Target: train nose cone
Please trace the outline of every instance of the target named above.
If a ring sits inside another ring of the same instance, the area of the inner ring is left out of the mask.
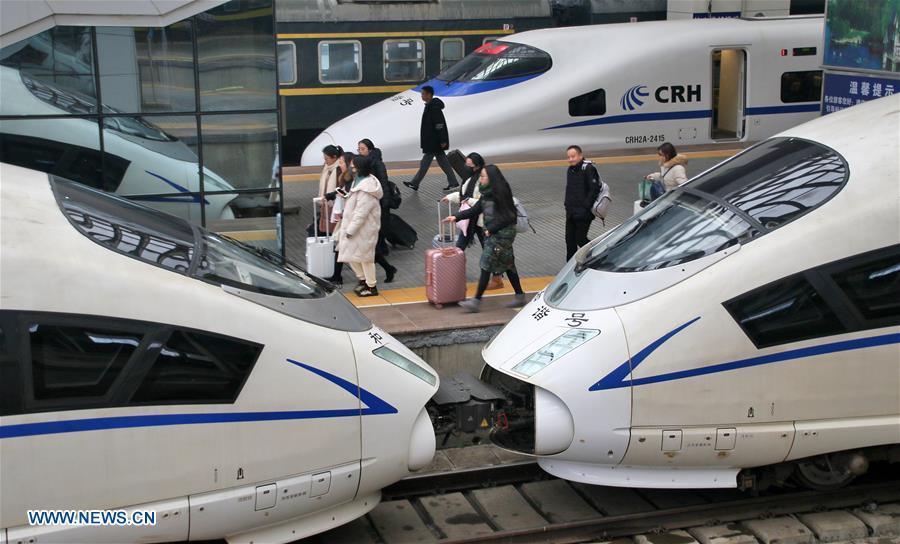
[[[427,410],[423,408],[419,414],[414,424],[410,437],[410,441],[408,459],[408,470],[413,471],[423,468],[429,464],[432,460],[436,450],[436,439],[433,426]]]
[[[323,164],[322,149],[328,145],[334,145],[335,141],[327,131],[322,131],[305,149],[301,158],[301,166],[317,166]]]
[[[552,393],[540,387],[535,387],[535,438],[534,453],[540,455],[551,455],[565,451],[570,445],[574,438],[574,419],[568,408],[562,400]]]

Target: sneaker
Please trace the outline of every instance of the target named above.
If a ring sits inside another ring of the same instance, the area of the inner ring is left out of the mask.
[[[467,299],[459,302],[458,305],[462,308],[469,313],[476,313],[480,312],[480,299]]]
[[[515,294],[513,300],[504,305],[508,308],[519,308],[525,306],[527,303],[526,295],[523,293],[519,294]]]
[[[402,184],[414,191],[418,191],[418,185],[413,185],[411,182],[405,181]]]
[[[362,290],[357,293],[359,297],[365,297],[378,296],[378,290],[376,286],[369,287],[365,286]]]
[[[394,279],[395,275],[397,271],[397,268],[393,266],[389,266],[391,267],[386,270],[386,276],[385,283],[392,283]]]
[[[364,280],[360,280],[358,284],[358,285],[353,288],[353,292],[359,294],[359,292],[363,289],[367,287],[367,286]]]
[[[485,290],[492,290],[503,289],[504,285],[502,276],[498,275],[493,275],[490,280]]]
[[[453,185],[449,185],[443,188],[443,191],[449,191],[456,190],[459,188],[459,184],[455,184]]]

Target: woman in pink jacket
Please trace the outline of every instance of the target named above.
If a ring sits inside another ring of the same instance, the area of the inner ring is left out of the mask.
[[[375,251],[381,222],[380,217],[381,211],[380,200],[383,194],[380,181],[371,173],[371,162],[365,157],[357,155],[352,159],[352,170],[355,176],[345,201],[338,236],[338,261],[349,263],[360,283],[354,290],[361,297],[378,296],[375,269]]]

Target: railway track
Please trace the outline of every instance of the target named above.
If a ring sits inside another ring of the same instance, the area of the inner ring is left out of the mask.
[[[641,490],[585,485],[547,477],[533,462],[520,463],[411,477],[385,489],[383,502],[368,515],[348,525],[301,542],[308,544],[320,542],[355,542],[377,544],[424,543],[458,544],[475,542],[540,543],[596,542],[634,536],[638,544],[657,542],[661,544],[811,544],[877,537],[879,543],[900,542],[900,474],[885,469],[885,475],[871,476],[841,490],[825,491],[782,489],[756,494],[734,490]]]

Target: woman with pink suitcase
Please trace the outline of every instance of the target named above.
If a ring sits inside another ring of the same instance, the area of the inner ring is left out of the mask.
[[[477,219],[480,214],[484,214],[484,228],[485,240],[480,263],[481,272],[475,298],[462,301],[458,304],[469,312],[474,313],[479,311],[482,296],[492,275],[506,273],[515,292],[515,298],[507,307],[521,307],[527,303],[515,265],[513,246],[516,234],[517,214],[510,186],[497,166],[488,164],[481,172],[479,180],[480,199],[474,206],[445,218],[444,222],[453,223],[460,220]]]

